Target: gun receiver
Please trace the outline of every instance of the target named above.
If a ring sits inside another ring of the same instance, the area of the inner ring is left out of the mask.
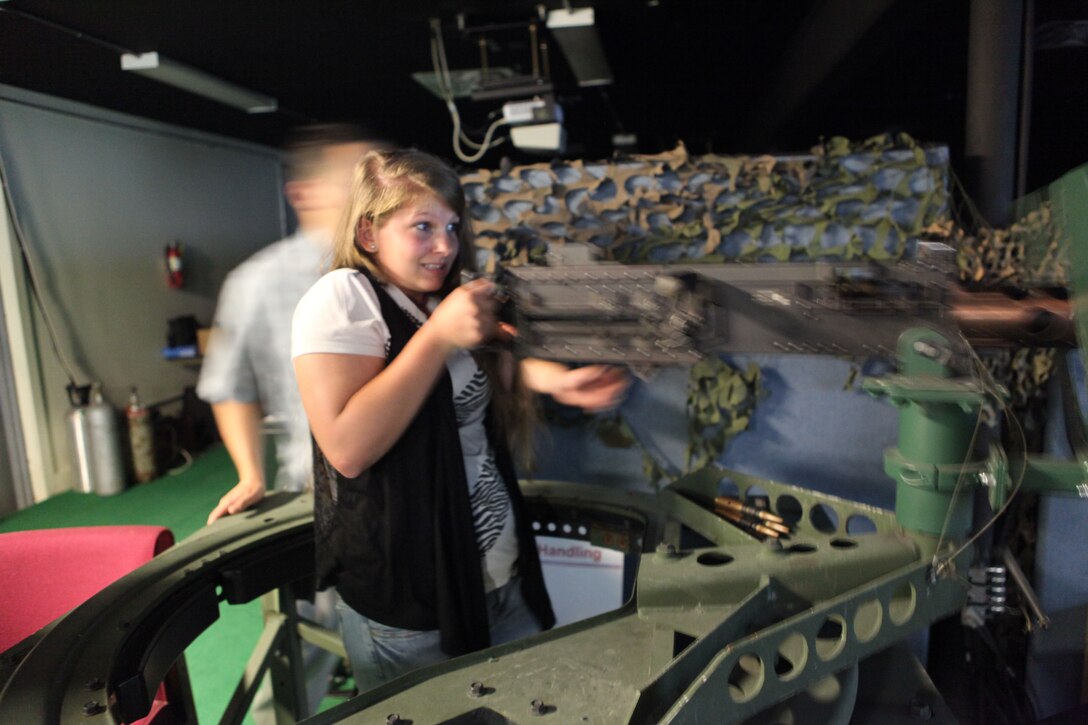
[[[689,364],[712,352],[791,353],[894,356],[898,337],[905,329],[922,326],[954,332],[959,326],[973,342],[992,344],[1010,339],[1037,344],[1067,344],[1073,341],[1072,315],[1067,301],[1035,295],[1018,301],[999,293],[963,292],[947,264],[909,261],[887,266],[870,263],[805,262],[765,264],[628,265],[603,263],[548,267],[523,266],[504,269],[502,281],[510,298],[509,319],[518,330],[514,351],[521,355],[573,362],[598,362],[647,366]]]

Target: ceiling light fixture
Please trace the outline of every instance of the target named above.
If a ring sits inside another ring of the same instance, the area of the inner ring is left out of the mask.
[[[251,114],[275,112],[278,107],[276,99],[242,87],[197,69],[161,56],[155,51],[140,54],[126,53],[121,54],[121,68],[125,71],[132,71],[157,81],[171,85],[189,92],[242,110]]]
[[[546,26],[559,45],[571,68],[580,87],[585,87],[606,85],[613,83],[613,76],[599,36],[595,26],[595,15],[592,6],[576,9],[561,9],[547,12]]]

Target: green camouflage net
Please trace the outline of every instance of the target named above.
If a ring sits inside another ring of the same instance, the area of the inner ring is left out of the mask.
[[[1044,202],[1039,208],[1030,212],[1006,229],[981,228],[976,234],[970,234],[948,222],[934,230],[937,234],[946,236],[950,244],[958,249],[958,264],[962,281],[971,285],[986,287],[1009,286],[1023,287],[1042,286],[1066,287],[1069,283],[1069,268],[1061,231],[1053,220],[1050,202]]]
[[[909,240],[948,215],[948,152],[946,146],[921,146],[905,134],[878,136],[857,144],[836,136],[807,154],[788,156],[690,156],[682,145],[667,153],[596,162],[564,161],[473,172],[462,177],[477,238],[480,268],[492,272],[497,264],[540,263],[568,242],[592,246],[603,260],[652,264],[675,262],[780,261],[822,258],[892,260],[901,257]]]
[[[1007,228],[982,226],[973,234],[952,219],[939,222],[923,232],[923,236],[945,242],[957,249],[957,262],[961,281],[969,287],[988,288],[1068,288],[1071,280],[1071,270],[1067,252],[1069,245],[1061,228],[1054,218],[1050,201],[1043,200]],[[1009,408],[1027,430],[1040,426],[1027,412],[1044,404],[1046,386],[1055,365],[1055,349],[1015,346],[1009,349],[983,350],[980,354],[991,375],[1010,392]]]
[[[571,243],[591,247],[602,260],[658,265],[678,261],[732,262],[789,261],[822,258],[892,260],[901,257],[910,239],[948,219],[948,152],[944,146],[923,146],[902,134],[878,136],[856,144],[838,136],[812,149],[811,154],[784,156],[690,156],[682,145],[668,153],[595,162],[567,161],[476,171],[462,177],[477,239],[479,269],[493,273],[497,265],[541,264]],[[644,473],[651,484],[688,473],[715,461],[724,451],[728,441],[747,428],[760,393],[760,370],[754,364],[742,372],[715,356],[692,366],[688,389],[689,440],[684,472],[670,472],[643,446]],[[590,426],[604,446],[629,448],[640,444],[621,414],[594,417]]]
[[[686,453],[686,474],[714,463],[724,450],[728,441],[748,428],[756,403],[760,396],[761,370],[754,362],[743,371],[716,357],[710,357],[693,365],[690,374],[687,403],[689,442]]]
[[[1005,230],[984,230],[969,236],[951,216],[948,148],[920,144],[906,134],[882,135],[858,143],[836,136],[800,156],[690,156],[683,145],[663,154],[621,157],[608,161],[562,161],[471,172],[462,177],[477,240],[478,268],[493,273],[498,265],[540,264],[562,256],[564,244],[590,248],[601,260],[635,264],[665,264],[673,262],[769,262],[820,259],[895,261],[914,239],[942,240],[957,248],[963,281],[980,285],[1015,284],[1043,278],[1063,281],[1068,277],[1046,205]],[[732,437],[746,429],[760,394],[760,375],[757,366],[741,372],[715,356],[692,367],[688,392],[689,443],[684,474],[717,460]],[[644,472],[651,483],[675,477],[639,443],[619,413],[592,419],[591,427],[606,446],[643,448]],[[1016,354],[1008,361],[1021,385],[1040,386],[1053,359],[1033,352]]]

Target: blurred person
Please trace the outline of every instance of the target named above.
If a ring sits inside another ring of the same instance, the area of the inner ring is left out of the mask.
[[[241,512],[263,499],[267,485],[261,436],[262,421],[280,433],[275,448],[277,467],[274,489],[300,492],[307,487],[312,472],[310,436],[290,361],[290,326],[295,304],[324,271],[330,256],[333,231],[345,204],[352,171],[357,160],[377,143],[362,130],[348,124],[324,124],[297,129],[286,146],[285,197],[297,216],[298,228],[293,235],[267,246],[230,272],[220,292],[214,323],[197,387],[197,394],[211,405],[218,429],[238,475],[238,483],[222,497],[207,519],[209,524],[222,516]]]
[[[615,406],[627,388],[628,376],[618,368],[596,365],[574,369],[541,360],[516,361],[509,351],[488,344],[501,337],[493,282],[480,278],[461,285],[461,272],[475,270],[473,238],[459,176],[441,160],[417,150],[368,152],[356,170],[348,209],[334,240],[333,268],[300,301],[293,320],[292,353],[301,395],[315,440],[314,492],[318,587],[336,586],[342,636],[361,691],[415,668],[532,634],[553,626],[555,619],[544,583],[534,537],[522,500],[512,453],[524,462],[531,456],[534,393],[548,393],[560,402],[594,411]]]
[[[321,124],[295,130],[285,147],[285,197],[297,217],[297,232],[262,249],[229,273],[220,292],[212,331],[198,381],[197,394],[211,405],[217,427],[239,478],[208,515],[208,524],[251,507],[264,497],[267,485],[262,429],[275,432],[275,489],[299,492],[309,487],[312,473],[310,434],[290,362],[290,320],[296,303],[328,266],[333,231],[346,203],[352,169],[365,151],[382,145],[364,130],[348,124]],[[304,655],[310,713],[316,712],[339,660],[328,652],[304,643]],[[335,630],[335,597],[320,592],[312,609],[307,602],[299,602],[299,614]],[[266,683],[257,694],[252,711],[257,722],[272,721],[270,691]]]

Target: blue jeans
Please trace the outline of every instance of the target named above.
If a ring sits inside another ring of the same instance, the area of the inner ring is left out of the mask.
[[[439,647],[439,630],[416,631],[387,626],[361,615],[340,599],[337,608],[344,645],[352,665],[356,685],[361,693],[413,669],[450,659]],[[539,622],[522,597],[520,581],[516,576],[506,584],[486,594],[491,644],[496,645],[515,640],[542,631]]]

